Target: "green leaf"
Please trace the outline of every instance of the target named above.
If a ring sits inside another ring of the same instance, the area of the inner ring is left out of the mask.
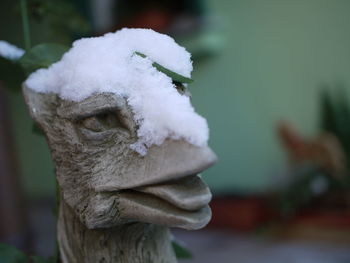
[[[23,55],[19,61],[25,72],[29,74],[36,70],[40,68],[47,68],[52,64],[58,61],[62,58],[63,54],[68,51],[69,47],[60,44],[50,43],[40,44],[35,46]]]
[[[190,251],[177,241],[175,240],[172,241],[172,246],[174,250],[175,254],[178,259],[192,259],[193,257],[192,253]]]
[[[3,263],[27,263],[28,261],[28,260],[25,254],[16,248],[12,246],[6,244],[0,243],[0,262]]]
[[[164,67],[156,62],[152,62],[154,63],[152,65],[159,71],[165,74],[169,77],[175,82],[184,83],[191,83],[194,81],[190,78],[188,78],[184,76],[174,72]],[[135,54],[136,54],[144,58],[148,57],[144,54],[136,51]]]

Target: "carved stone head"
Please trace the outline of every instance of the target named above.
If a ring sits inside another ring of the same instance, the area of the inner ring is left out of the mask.
[[[67,101],[52,93],[40,93],[23,86],[24,96],[32,117],[44,132],[48,142],[56,169],[56,173],[63,199],[75,212],[83,224],[90,229],[112,227],[120,224],[137,221],[190,229],[197,229],[207,224],[212,214],[208,206],[211,196],[209,189],[201,179],[199,173],[215,163],[217,156],[206,146],[201,147],[195,146],[183,140],[165,140],[160,146],[154,145],[149,148],[147,154],[143,156],[131,149],[130,145],[137,141],[137,126],[133,118],[133,114],[125,98],[112,93],[94,94],[79,102]]]
[[[71,207],[80,219],[89,229],[110,227],[134,221],[192,229],[203,227],[210,220],[210,210],[208,206],[211,196],[209,189],[197,175],[216,161],[214,153],[207,147],[208,129],[205,119],[195,113],[184,85],[180,84],[183,79],[190,76],[192,69],[192,64],[189,53],[168,36],[146,29],[124,29],[101,37],[81,39],[73,43],[73,47],[66,53],[60,61],[45,69],[40,69],[29,76],[24,85],[24,95],[32,117],[43,130],[50,146],[63,201]],[[182,78],[178,81],[167,75],[168,68]],[[167,69],[163,73],[159,68]]]

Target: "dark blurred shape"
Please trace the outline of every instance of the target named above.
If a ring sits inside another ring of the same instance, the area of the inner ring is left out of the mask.
[[[27,251],[31,249],[30,245],[28,224],[26,215],[26,211],[18,176],[18,165],[14,149],[12,132],[6,100],[6,95],[0,83],[0,166],[0,213],[1,217],[0,232],[0,242],[5,242]]]
[[[283,224],[277,225],[271,228],[271,234],[279,238],[287,239],[304,240],[325,241],[331,243],[339,243],[350,244],[350,210],[341,210],[337,211],[323,208],[319,210],[313,209],[305,210],[301,212],[291,220],[284,222]]]
[[[347,95],[345,86],[337,86],[334,93],[332,94],[328,91],[327,87],[323,87],[320,95],[321,105],[321,121],[320,125],[322,130],[326,132],[330,133],[337,137],[346,156],[347,167],[349,168],[350,160],[350,106]]]
[[[116,6],[117,28],[118,29],[122,27],[133,27],[150,28],[163,33],[167,33],[173,35],[192,33],[201,26],[200,18],[205,15],[206,11],[204,0],[181,0],[175,1],[165,0],[129,0],[127,1],[119,1]]]
[[[98,35],[118,30],[124,27],[133,28],[149,28],[159,32],[167,34],[175,38],[178,43],[186,48],[192,55],[192,59],[196,62],[216,55],[222,50],[223,44],[223,38],[220,29],[220,24],[210,13],[205,0],[181,0],[175,1],[165,0],[121,0],[117,1],[109,0],[100,1],[96,0],[92,0],[92,12],[95,28],[95,34]]]
[[[22,81],[25,79],[25,74],[19,64],[0,57],[0,80],[3,82],[4,86],[2,87],[5,87],[13,92],[20,92],[21,88]]]

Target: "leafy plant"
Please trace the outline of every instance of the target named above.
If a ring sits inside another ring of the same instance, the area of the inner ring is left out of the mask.
[[[350,161],[350,107],[347,95],[344,88],[338,88],[333,96],[328,92],[324,89],[321,94],[321,129],[324,131],[329,132],[333,134],[338,138],[347,157],[347,164],[349,167]]]

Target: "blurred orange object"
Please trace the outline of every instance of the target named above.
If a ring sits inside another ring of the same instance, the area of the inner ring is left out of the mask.
[[[308,162],[313,163],[321,167],[335,177],[342,177],[346,171],[346,158],[340,143],[337,137],[330,133],[322,133],[317,137],[310,139],[305,139],[292,128],[290,124],[283,122],[278,125],[278,133],[281,140],[288,152],[291,163],[299,163]]]
[[[121,26],[123,27],[134,28],[149,28],[154,30],[158,32],[162,32],[164,33],[167,29],[172,21],[173,17],[173,15],[168,11],[164,9],[153,7],[152,7],[141,12],[136,15],[129,21],[124,25]]]
[[[255,229],[263,224],[267,222],[271,219],[272,212],[267,204],[267,200],[263,197],[223,197],[221,198],[215,198],[210,204],[213,214],[209,227],[224,228],[229,228],[242,231],[251,231]]]

